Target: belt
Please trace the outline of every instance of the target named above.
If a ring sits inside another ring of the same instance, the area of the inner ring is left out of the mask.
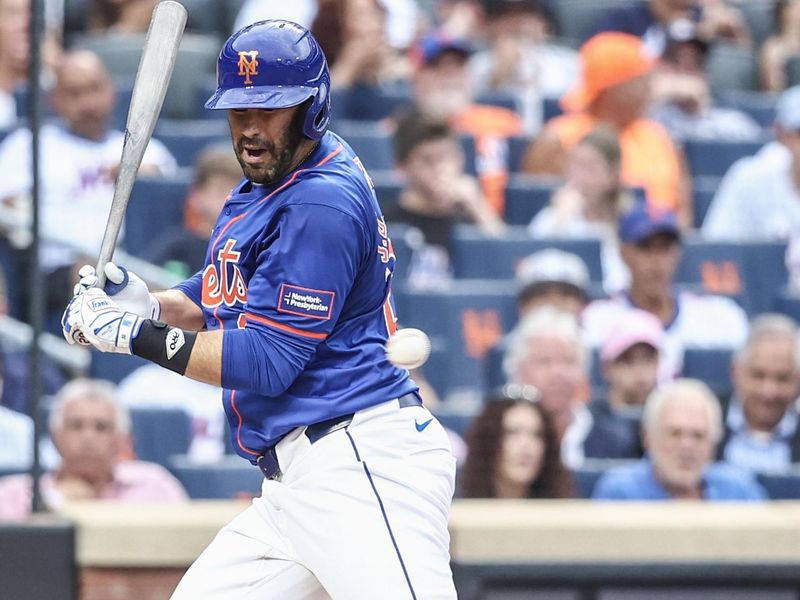
[[[305,434],[312,444],[331,433],[347,427],[353,421],[354,413],[350,413],[310,425],[306,427]],[[282,475],[276,451],[277,444],[268,448],[257,458],[257,465],[267,479],[274,480],[279,480]],[[418,394],[411,392],[397,399],[400,409],[415,406],[421,406],[422,402]]]

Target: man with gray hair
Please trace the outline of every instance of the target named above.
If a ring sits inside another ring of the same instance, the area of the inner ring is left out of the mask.
[[[545,305],[527,314],[514,331],[504,361],[504,367],[509,383],[535,386],[541,392],[540,403],[552,420],[561,444],[562,461],[570,468],[580,467],[585,458],[638,458],[638,442],[625,421],[593,414],[588,407],[590,389],[589,374],[590,355],[583,343],[580,326],[574,314]]]
[[[48,508],[56,509],[65,502],[92,499],[137,502],[178,502],[186,500],[187,496],[180,483],[159,465],[122,458],[126,450],[130,428],[130,418],[126,408],[116,400],[114,385],[107,382],[85,379],[77,379],[65,385],[57,396],[50,413],[49,426],[53,441],[61,457],[61,464],[56,471],[43,475],[41,482],[42,496]],[[30,512],[32,483],[29,474],[3,478],[0,482],[0,519],[23,519]]]
[[[800,462],[800,432],[797,399],[800,392],[800,353],[798,349],[798,328],[794,320],[784,315],[768,313],[758,316],[752,320],[746,344],[734,355],[732,363],[734,394],[729,404],[725,422],[725,436],[720,448],[720,457],[730,464],[760,472],[786,470],[794,463]]]
[[[728,465],[713,462],[714,451],[722,435],[721,410],[717,399],[705,383],[694,379],[678,379],[656,389],[647,399],[643,415],[642,432],[648,456],[633,464],[610,469],[598,480],[593,493],[593,498],[608,500],[731,500],[752,501],[766,499],[766,493],[751,475]]]

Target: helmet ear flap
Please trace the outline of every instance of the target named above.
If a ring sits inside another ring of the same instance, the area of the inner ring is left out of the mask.
[[[320,83],[317,94],[311,99],[311,103],[306,110],[303,128],[303,134],[314,140],[319,140],[327,129],[330,118],[330,98],[328,82],[324,80]]]

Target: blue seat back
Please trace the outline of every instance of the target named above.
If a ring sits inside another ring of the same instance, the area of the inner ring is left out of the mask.
[[[191,182],[191,173],[184,172],[179,175],[168,178],[156,178],[138,179],[134,186],[125,217],[125,233],[122,244],[125,249],[138,257],[146,254],[152,242],[163,232],[182,223],[184,204]]]
[[[428,291],[415,291],[399,288],[395,289],[395,298],[401,327],[417,327],[426,331],[432,339],[433,353],[423,370],[427,378],[442,397],[466,391],[482,396],[486,388],[483,364],[486,355],[513,326],[516,320],[515,288],[513,284],[506,282],[484,281],[457,281],[446,290]]]
[[[599,282],[603,280],[599,240],[573,240],[549,238],[532,238],[525,227],[511,227],[499,238],[485,236],[474,226],[458,226],[454,230],[451,242],[451,256],[455,277],[465,279],[513,279],[518,262],[533,252],[549,248],[555,248],[576,254],[586,263],[592,281]]]
[[[172,455],[186,454],[191,440],[191,419],[187,412],[180,408],[138,408],[131,408],[131,428],[134,452],[138,459],[156,463],[168,468]]]
[[[173,475],[181,482],[191,499],[230,499],[259,496],[264,478],[260,470],[255,466],[237,456],[227,456],[217,463],[195,463],[185,456],[175,455],[170,461],[169,468]]]
[[[785,473],[761,473],[757,475],[759,482],[765,488],[770,499],[775,500],[800,500],[800,471],[795,467],[792,471]]]
[[[785,286],[788,276],[784,261],[786,245],[780,242],[711,242],[698,238],[686,239],[683,244],[683,254],[676,278],[678,282],[701,285],[704,292],[728,295],[741,300],[742,307],[751,315],[771,309],[776,292]]]
[[[754,155],[763,145],[766,140],[754,142],[728,141],[720,141],[687,141],[684,145],[685,154],[691,173],[693,177],[704,176],[722,177],[734,162],[742,158]]]
[[[512,177],[505,191],[505,211],[504,218],[505,222],[511,225],[518,225],[527,226],[536,214],[549,204],[551,195],[557,187],[557,182],[551,179],[546,180],[524,177]]]
[[[146,365],[150,363],[144,359],[137,356],[131,356],[113,353],[104,353],[93,349],[91,352],[91,358],[89,368],[89,376],[92,378],[105,379],[117,383],[121,381],[139,367]]]
[[[206,146],[213,144],[220,144],[230,148],[230,133],[226,121],[216,120],[168,120],[162,119],[156,126],[154,137],[159,140],[167,147],[181,167],[193,167],[197,156]]]
[[[719,397],[724,398],[729,396],[732,390],[731,373],[731,364],[733,351],[728,349],[716,349],[688,348],[684,350],[682,376],[699,379],[707,384]]]

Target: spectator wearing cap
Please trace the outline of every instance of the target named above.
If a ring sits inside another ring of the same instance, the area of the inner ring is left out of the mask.
[[[529,145],[525,159],[524,170],[529,173],[558,175],[564,172],[567,153],[586,135],[602,122],[617,129],[621,148],[621,180],[626,186],[646,188],[649,202],[658,207],[673,210],[679,215],[682,228],[692,223],[691,184],[682,152],[678,149],[662,126],[647,117],[651,95],[650,84],[654,61],[647,53],[640,39],[630,34],[607,32],[598,34],[583,45],[580,51],[582,76],[573,89],[561,98],[561,105],[568,112],[549,121],[538,138]]]
[[[752,117],[740,110],[715,105],[706,71],[706,60],[709,48],[708,42],[701,37],[696,25],[687,19],[672,24],[668,30],[667,44],[655,74],[653,87],[654,103],[650,115],[665,127],[671,136],[678,141],[697,140],[754,141],[763,138],[762,128]]]
[[[509,383],[521,386],[533,386],[540,392],[539,403],[552,422],[559,440],[562,461],[570,468],[579,468],[586,458],[627,458],[636,456],[637,443],[627,424],[608,419],[596,419],[588,407],[589,395],[589,352],[584,344],[580,324],[574,315],[545,305],[527,314],[512,333],[504,359],[504,367]]]
[[[721,0],[705,0],[701,3],[697,0],[640,0],[637,2],[606,10],[594,25],[592,34],[608,31],[622,32],[640,37],[653,56],[660,56],[667,46],[670,28],[677,22],[689,21],[698,27],[705,39],[730,43],[749,48],[751,44],[751,38],[745,19],[740,11]]]
[[[590,407],[597,419],[608,419],[625,424],[634,438],[638,440],[643,406],[647,397],[655,388],[658,382],[660,352],[663,336],[663,328],[660,322],[653,314],[637,309],[632,309],[620,315],[601,345],[599,357],[603,376],[607,386],[603,397],[595,398]]]
[[[463,150],[447,121],[437,115],[412,110],[400,118],[394,139],[395,154],[399,168],[405,176],[405,183],[397,204],[384,210],[385,222],[406,224],[419,229],[425,240],[424,246],[414,253],[408,276],[410,284],[417,288],[439,287],[450,279],[450,240],[452,230],[457,223],[476,224],[486,235],[498,235],[505,225],[488,204],[476,178],[466,173]]]
[[[473,137],[475,141],[476,157],[475,167],[485,196],[496,213],[502,217],[504,210],[504,195],[508,177],[507,162],[508,138],[523,133],[522,119],[514,111],[498,106],[476,103],[468,63],[473,51],[472,45],[466,39],[455,37],[443,30],[437,30],[423,37],[415,48],[417,67],[413,83],[413,101],[416,109],[445,118],[456,133]]]
[[[750,332],[746,343],[734,356],[732,367],[734,393],[728,405],[725,423],[725,433],[720,449],[720,458],[733,465],[759,472],[788,470],[794,463],[800,463],[800,421],[797,398],[800,393],[800,352],[798,348],[798,326],[792,319],[783,315],[766,313],[755,317],[750,325]]]
[[[795,86],[782,93],[777,104],[774,125],[776,140],[766,145],[754,156],[741,159],[732,165],[722,180],[711,204],[702,226],[702,235],[709,239],[733,241],[770,240],[791,241],[795,246],[800,242],[797,238],[800,233],[800,86]],[[800,258],[794,257],[791,262],[797,263]]]
[[[526,133],[537,134],[543,123],[542,104],[543,98],[558,98],[567,91],[578,77],[578,55],[574,49],[555,43],[552,38],[553,28],[553,16],[546,0],[482,0],[486,21],[485,27],[488,47],[474,55],[470,62],[470,66],[476,91],[481,94],[501,92],[515,98],[518,112],[522,115]]]
[[[564,183],[551,195],[550,204],[535,215],[529,226],[530,233],[535,237],[548,237],[574,239],[598,239],[601,243],[601,256],[605,291],[610,294],[623,289],[629,284],[629,273],[620,256],[617,229],[619,216],[631,203],[633,198],[629,190],[624,189],[621,180],[621,150],[616,130],[609,125],[600,124],[585,136],[568,152],[564,174]]]
[[[533,253],[522,260],[516,268],[516,280],[518,285],[517,306],[520,318],[542,306],[551,306],[579,317],[588,302],[588,292],[590,281],[588,269],[582,259],[577,255],[553,248],[550,248]]]
[[[674,212],[654,208],[640,199],[620,219],[619,229],[622,257],[632,275],[629,288],[606,299],[599,299],[590,303],[583,315],[583,324],[589,343],[594,347],[599,347],[616,321],[631,308],[639,308],[656,316],[663,325],[665,332],[662,348],[661,377],[669,379],[681,374],[684,348],[706,348],[737,349],[745,342],[748,326],[745,312],[733,300],[720,296],[701,294],[675,289],[675,276],[681,256],[681,234]]]
[[[758,501],[766,499],[766,493],[751,475],[728,465],[713,462],[714,452],[722,433],[721,411],[718,400],[704,383],[693,379],[680,379],[660,387],[648,396],[643,413],[642,433],[648,455],[636,463],[610,469],[598,480],[593,493],[594,499],[642,501],[675,500],[741,501]]]

